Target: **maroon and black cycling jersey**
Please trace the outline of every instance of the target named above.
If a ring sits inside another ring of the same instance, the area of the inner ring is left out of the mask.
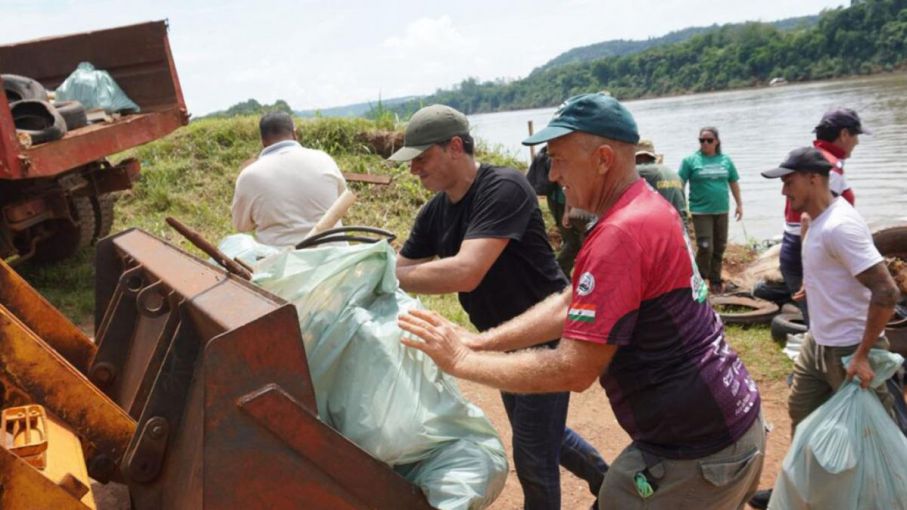
[[[698,458],[718,451],[737,441],[755,421],[761,408],[758,390],[739,357],[726,343],[722,323],[707,301],[707,287],[696,270],[693,254],[679,215],[673,207],[641,179],[632,185],[592,229],[576,260],[573,284],[573,297],[564,331],[564,338],[614,345],[619,348],[601,379],[619,423],[641,449],[668,458]]]

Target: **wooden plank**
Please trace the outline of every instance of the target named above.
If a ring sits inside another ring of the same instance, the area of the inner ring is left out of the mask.
[[[385,175],[361,173],[343,172],[344,178],[349,182],[361,182],[370,184],[385,185],[389,185],[393,179],[389,176]]]

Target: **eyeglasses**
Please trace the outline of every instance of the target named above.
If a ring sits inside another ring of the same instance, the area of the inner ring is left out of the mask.
[[[699,143],[702,144],[704,143],[711,144],[715,142],[715,139],[713,138],[699,138]]]

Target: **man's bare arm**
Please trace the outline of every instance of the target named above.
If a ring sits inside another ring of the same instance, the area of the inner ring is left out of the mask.
[[[477,287],[508,244],[509,239],[489,238],[464,240],[456,256],[414,264],[397,263],[397,275],[401,288],[409,292],[420,294],[440,294],[456,292],[470,292]]]
[[[868,386],[874,374],[869,365],[867,356],[869,351],[882,333],[887,323],[891,318],[899,296],[899,291],[884,262],[879,262],[855,277],[871,291],[871,295],[865,330],[861,342],[847,371],[849,377],[856,375],[860,378],[861,384],[864,388]]]
[[[566,391],[583,391],[596,381],[607,368],[618,347],[568,339],[562,340],[556,349],[539,348],[508,353],[492,352],[479,352],[471,350],[460,341],[456,327],[444,318],[432,312],[416,310],[400,317],[398,323],[401,329],[419,338],[404,337],[401,341],[406,345],[423,351],[435,361],[442,370],[460,378],[470,380],[513,393],[540,393]]]
[[[572,298],[572,289],[568,286],[564,291],[550,296],[518,316],[496,327],[485,331],[478,335],[474,342],[468,342],[469,346],[476,350],[510,351],[532,346],[555,339],[561,338],[568,308]]]
[[[735,181],[729,183],[730,188],[736,204],[735,217],[737,221],[741,220],[743,216],[743,207],[739,183]]]

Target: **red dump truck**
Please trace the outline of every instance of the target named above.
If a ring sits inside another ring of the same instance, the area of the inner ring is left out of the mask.
[[[29,41],[0,47],[0,74],[27,77],[37,81],[47,90],[54,90],[83,62],[89,62],[97,69],[107,71],[122,89],[140,108],[140,112],[111,118],[66,132],[63,138],[33,145],[17,131],[10,105],[16,97],[8,97],[0,81],[0,242],[0,255],[4,258],[51,260],[64,258],[109,233],[112,224],[115,192],[129,189],[140,174],[140,163],[132,158],[111,164],[106,157],[160,138],[188,123],[189,119],[170,49],[165,20],[110,29]]]

